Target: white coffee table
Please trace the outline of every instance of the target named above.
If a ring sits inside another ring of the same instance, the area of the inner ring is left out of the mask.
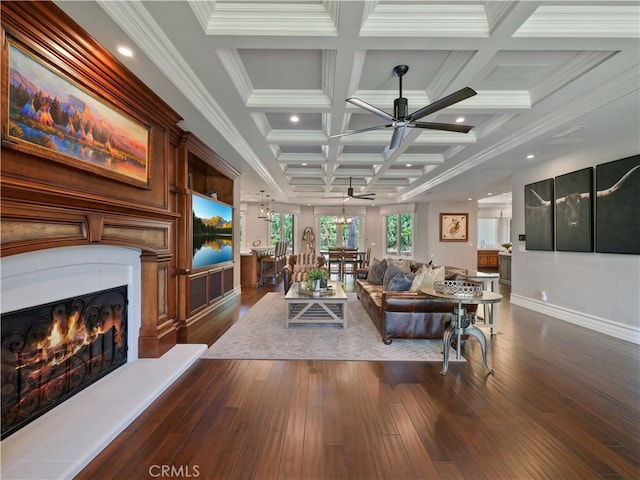
[[[346,328],[347,324],[347,302],[348,298],[342,287],[342,283],[338,282],[328,282],[328,286],[335,292],[333,295],[321,296],[311,296],[303,294],[299,292],[299,283],[294,283],[285,296],[286,315],[285,318],[285,325],[288,329],[291,324],[336,324]]]

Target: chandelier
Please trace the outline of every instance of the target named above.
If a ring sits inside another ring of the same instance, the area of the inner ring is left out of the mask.
[[[272,208],[270,209],[267,204],[265,216],[264,220],[267,222],[272,222],[274,213],[273,206],[274,199],[271,199],[272,204],[271,202]],[[269,195],[267,195],[267,202],[269,199]]]
[[[346,225],[350,225],[352,221],[352,218],[346,216],[345,212],[344,201],[344,196],[343,194],[342,205],[342,215],[336,219],[336,225],[340,225],[344,226]]]
[[[264,219],[266,218],[266,214],[264,202],[264,190],[261,190],[261,201],[259,213],[258,218],[260,219]]]

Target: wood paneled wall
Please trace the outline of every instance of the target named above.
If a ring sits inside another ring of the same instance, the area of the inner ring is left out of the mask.
[[[8,108],[2,109],[2,158],[0,182],[2,197],[2,256],[53,247],[88,244],[118,245],[139,248],[142,252],[142,323],[139,342],[139,357],[158,357],[176,344],[177,292],[176,257],[179,213],[176,196],[177,150],[184,133],[177,125],[181,117],[51,2],[22,2],[2,1],[2,104],[6,105],[8,90],[8,45],[9,41],[125,115],[148,127],[150,178],[147,186],[139,186],[86,169],[8,138]]]

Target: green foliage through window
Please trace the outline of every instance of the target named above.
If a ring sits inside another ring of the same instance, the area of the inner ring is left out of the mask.
[[[412,256],[412,250],[413,214],[409,213],[391,214],[385,217],[386,237],[386,254],[400,256]]]

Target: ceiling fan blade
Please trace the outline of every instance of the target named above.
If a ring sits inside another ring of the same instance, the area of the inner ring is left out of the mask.
[[[425,116],[459,102],[477,94],[477,92],[469,87],[466,87],[436,101],[418,110],[407,116],[407,121],[412,121],[417,120]]]
[[[352,195],[352,198],[358,199],[371,200],[375,200],[375,194],[373,193],[369,193],[371,194],[366,194]]]
[[[402,140],[404,131],[405,129],[405,124],[398,126],[394,129],[393,136],[392,136],[389,148],[394,149],[399,148],[400,145]]]
[[[369,112],[382,118],[387,121],[394,121],[394,117],[380,109],[363,101],[354,97],[346,99],[346,101]]]
[[[375,130],[387,128],[392,126],[392,124],[387,124],[389,125],[383,125],[355,130],[348,131],[341,133],[332,135],[328,138],[335,138],[348,135],[354,134]]]
[[[463,133],[467,133],[474,127],[469,125],[455,124],[442,123],[424,122],[412,122],[409,126],[411,127],[428,129],[448,131]]]

